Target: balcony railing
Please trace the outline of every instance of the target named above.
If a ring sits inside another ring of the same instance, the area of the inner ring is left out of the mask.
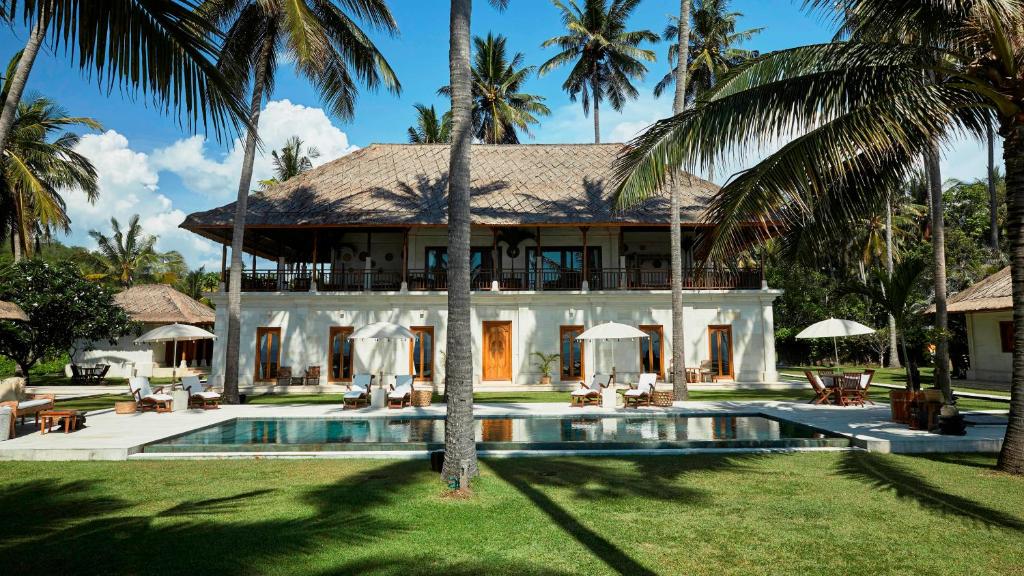
[[[401,287],[402,275],[401,271],[329,270],[289,272],[274,269],[243,272],[242,289],[248,292],[305,292],[310,290],[314,274],[318,291],[375,292],[399,291]],[[584,272],[576,270],[540,270],[516,268],[499,269],[476,269],[471,272],[471,288],[478,291],[491,290],[496,282],[500,291],[574,291],[583,289]],[[666,290],[671,288],[671,273],[666,269],[604,268],[587,272],[586,277],[589,290]],[[683,275],[683,289],[758,289],[761,285],[761,270],[756,268],[686,268]],[[408,291],[445,291],[448,287],[447,270],[442,270],[409,269],[406,275]]]

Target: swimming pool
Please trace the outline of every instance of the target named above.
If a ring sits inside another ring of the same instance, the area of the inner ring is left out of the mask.
[[[758,415],[726,414],[710,416],[679,416],[673,415],[552,417],[546,416],[483,417],[476,419],[476,439],[480,450],[594,450],[680,448],[756,448],[849,447],[848,440],[804,425]],[[444,441],[444,419],[439,417],[387,418],[359,419],[303,418],[249,419],[239,418],[146,445],[144,452],[385,451],[432,450],[442,448]]]

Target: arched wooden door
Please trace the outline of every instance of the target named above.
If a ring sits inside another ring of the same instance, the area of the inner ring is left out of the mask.
[[[482,379],[486,381],[507,381],[512,379],[512,321],[483,321],[482,362],[483,370]]]

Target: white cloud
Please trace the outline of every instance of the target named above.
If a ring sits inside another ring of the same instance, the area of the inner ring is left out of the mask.
[[[312,162],[316,166],[356,150],[356,146],[350,145],[346,134],[333,125],[322,109],[295,104],[286,99],[268,102],[260,117],[259,130],[263,145],[262,150],[258,150],[253,173],[253,188],[260,180],[272,177],[272,163],[270,151],[281,148],[290,136],[299,136],[306,146],[315,147],[321,155]],[[209,152],[204,137],[194,136],[153,151],[151,162],[157,170],[175,173],[189,189],[219,201],[228,201],[236,195],[244,152],[244,142],[237,138],[227,153]]]

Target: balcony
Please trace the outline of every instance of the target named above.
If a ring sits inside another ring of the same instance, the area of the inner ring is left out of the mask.
[[[495,283],[500,291],[580,291],[585,277],[590,291],[613,290],[667,290],[671,288],[671,273],[666,269],[606,268],[584,272],[576,270],[506,269],[475,269],[471,276],[471,289],[479,291],[491,291]],[[401,289],[403,275],[401,271],[355,270],[333,271],[328,268],[314,271],[247,270],[243,272],[242,290],[246,292],[307,292],[311,290],[314,274],[318,290],[326,292],[393,292]],[[762,274],[760,268],[684,268],[683,288],[690,290],[757,289],[761,287]],[[409,291],[445,291],[448,287],[447,270],[409,269],[405,277]]]

